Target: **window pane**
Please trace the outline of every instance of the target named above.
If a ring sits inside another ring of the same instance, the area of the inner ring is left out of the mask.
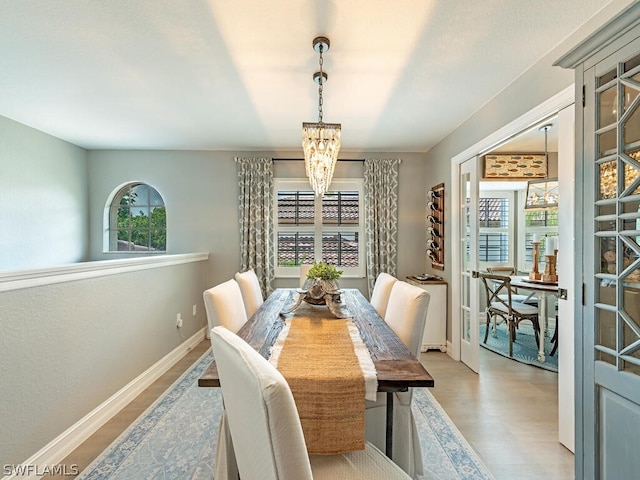
[[[358,225],[359,221],[359,197],[358,192],[350,191],[343,191],[339,192],[330,192],[325,194],[322,200],[322,212],[323,224],[335,224],[339,225],[352,224]]]
[[[600,93],[599,98],[599,116],[598,128],[601,128],[616,122],[617,118],[617,85],[615,85]]]
[[[117,230],[117,246],[116,251],[126,251],[130,250],[130,236],[128,230]]]
[[[322,261],[328,264],[345,267],[358,267],[358,258],[359,240],[357,232],[344,232],[342,233],[334,232],[332,233],[323,233],[322,238]]]
[[[479,209],[479,224],[480,228],[486,227],[501,228],[508,228],[509,212],[509,201],[505,198],[480,198],[478,207]]]
[[[165,251],[166,249],[166,230],[150,230],[150,246],[152,250],[156,250]]]
[[[164,206],[164,203],[162,198],[158,192],[154,189],[150,187],[150,205],[155,206]]]
[[[164,228],[166,224],[166,209],[163,207],[154,207],[151,212],[150,224],[151,228]]]
[[[133,243],[133,247],[130,249],[137,250],[143,250],[148,249],[149,241],[149,230],[145,229],[135,229],[131,231],[131,240]]]
[[[525,227],[554,227],[558,226],[558,209],[556,208],[545,210],[541,210],[525,211]]]
[[[149,189],[147,185],[143,184],[139,184],[132,187],[130,193],[130,201],[132,205],[149,205]]]
[[[278,224],[292,224],[296,225],[305,224],[314,224],[314,200],[315,196],[312,191],[279,191],[277,196],[278,206]]]
[[[313,263],[314,257],[314,238],[312,233],[288,232],[279,232],[277,246],[277,265],[283,267],[291,267],[299,265],[303,263]]]
[[[479,261],[481,262],[500,263],[509,261],[509,237],[508,233],[480,233],[479,238]]]

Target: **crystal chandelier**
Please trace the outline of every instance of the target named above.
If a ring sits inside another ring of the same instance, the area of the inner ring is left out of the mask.
[[[314,73],[313,78],[319,85],[318,122],[314,123],[304,122],[302,126],[302,144],[304,153],[306,174],[316,195],[321,197],[328,189],[332,179],[337,158],[341,143],[341,124],[323,123],[323,85],[329,76],[322,70],[323,64],[323,53],[329,49],[330,43],[327,37],[318,37],[313,40],[313,49],[319,53],[319,62],[320,70]]]

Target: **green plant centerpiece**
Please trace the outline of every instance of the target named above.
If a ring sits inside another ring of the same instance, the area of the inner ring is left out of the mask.
[[[316,305],[326,305],[335,317],[342,318],[347,316],[341,306],[341,294],[343,293],[339,286],[338,280],[344,271],[338,270],[335,266],[320,262],[315,262],[307,273],[307,277],[302,287],[296,290],[297,294],[292,305],[283,311],[283,313],[289,313],[296,309],[303,301],[309,304]]]

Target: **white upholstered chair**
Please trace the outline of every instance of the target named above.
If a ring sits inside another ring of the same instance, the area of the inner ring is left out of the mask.
[[[203,292],[203,296],[208,323],[209,332],[215,327],[220,325],[225,327],[235,333],[245,324],[248,318],[246,312],[241,291],[238,283],[233,279],[231,279]]]
[[[302,287],[307,279],[307,275],[309,271],[313,265],[311,264],[301,264],[299,265],[300,271],[300,287]]]
[[[203,292],[204,301],[208,324],[208,334],[211,335],[212,328],[222,326],[236,334],[248,320],[247,313],[240,286],[236,280],[231,279]],[[229,435],[226,419],[226,411],[223,411],[222,417],[219,427],[219,441],[216,453],[216,479],[230,479],[237,480],[237,470],[235,464],[233,444]]]
[[[336,455],[308,455],[301,425],[292,394],[287,382],[275,368],[242,339],[222,327],[212,329],[211,339],[218,369],[225,408],[226,422],[235,446],[235,456],[240,478],[249,480],[254,479],[266,480],[345,479],[408,479],[407,475],[375,447],[367,443],[365,450]]]
[[[398,280],[393,284],[389,298],[384,319],[415,358],[419,358],[420,351],[430,298],[429,293],[420,288]],[[393,419],[393,447],[392,458],[411,478],[423,474],[423,464],[420,443],[416,424],[411,410],[412,392],[411,388],[406,392],[394,392]],[[376,402],[366,402],[366,439],[383,450],[386,443],[386,393],[379,393]]]
[[[397,279],[393,276],[387,273],[382,272],[377,276],[371,296],[370,302],[374,307],[380,316],[384,319],[391,290]]]
[[[258,277],[253,269],[251,269],[241,273],[239,272],[235,273],[235,278],[240,288],[247,317],[251,317],[263,303],[264,299],[259,283]]]

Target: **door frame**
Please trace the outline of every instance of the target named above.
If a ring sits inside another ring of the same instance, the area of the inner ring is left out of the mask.
[[[562,115],[562,111],[575,104],[575,85],[571,85],[552,97],[505,126],[468,148],[451,159],[451,212],[458,217],[460,210],[459,173],[462,163],[518,135],[542,119],[556,115]],[[565,405],[558,396],[559,413],[560,412],[558,425],[559,441],[571,451],[575,451],[575,404]],[[457,295],[451,295],[451,347],[447,346],[447,353],[455,360],[460,361],[461,357],[460,303]],[[460,242],[454,240],[451,244],[451,268],[452,292],[460,292],[462,287],[461,282]],[[558,390],[564,392],[575,387],[575,366],[564,361],[558,374]],[[572,251],[574,231],[572,235],[564,235],[564,239],[560,238],[560,251]],[[460,219],[455,217],[451,223],[451,239],[460,239]],[[574,359],[575,344],[568,342],[562,342],[566,358]],[[563,283],[572,291],[575,287],[575,270],[570,278],[563,278]],[[573,183],[574,179],[563,179],[564,181]],[[472,282],[473,288],[478,288],[477,282]]]
[[[530,126],[544,118],[557,113],[574,103],[575,93],[575,86],[572,84],[544,102],[455,156],[451,160],[451,213],[455,216],[450,223],[452,228],[451,237],[451,258],[452,270],[451,274],[452,328],[451,346],[447,348],[447,352],[454,360],[461,361],[461,337],[462,319],[460,314],[461,276],[460,247],[461,243],[460,220],[458,216],[460,209],[459,172],[462,163],[489,150],[493,147],[521,133]]]

